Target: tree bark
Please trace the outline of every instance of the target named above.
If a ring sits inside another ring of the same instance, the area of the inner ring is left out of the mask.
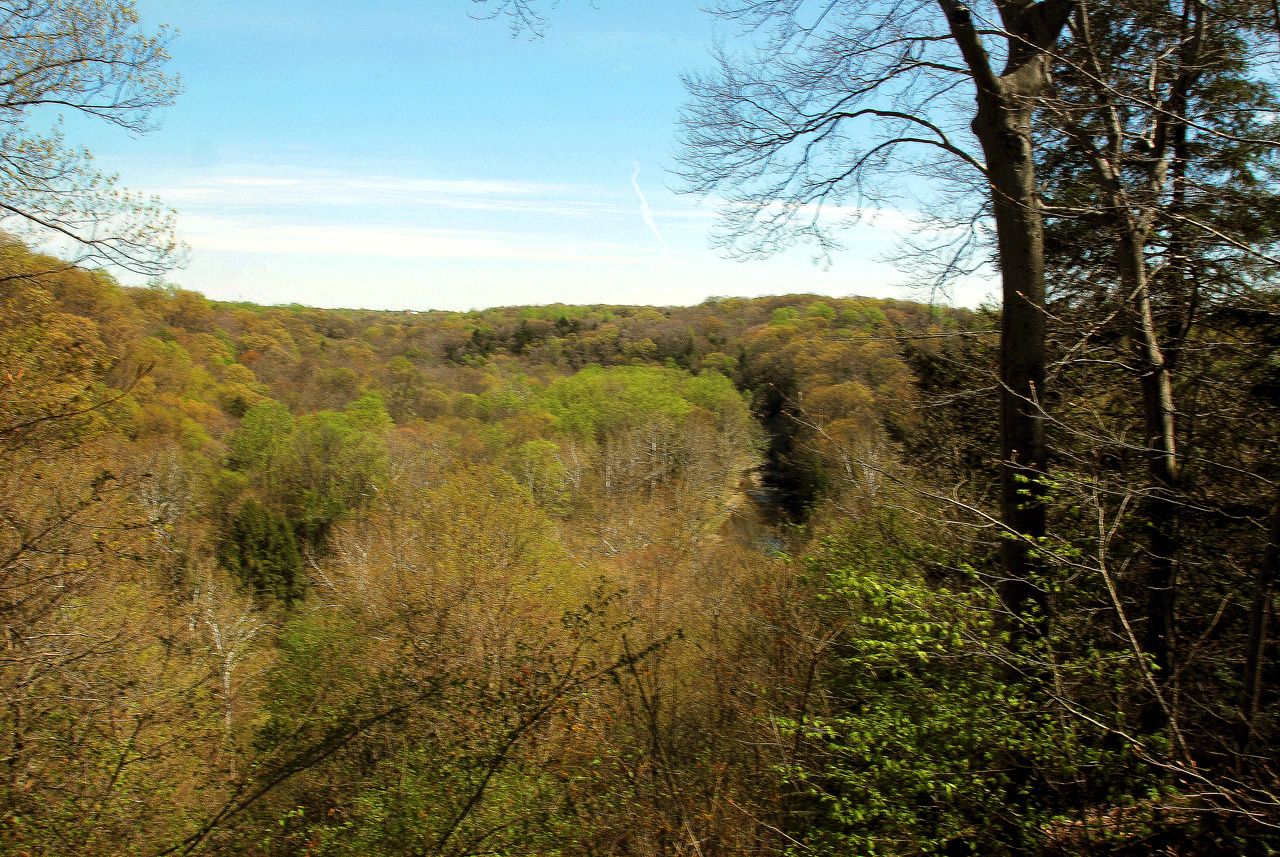
[[[1043,502],[1045,467],[1044,419],[1041,407],[1045,375],[1045,344],[1043,231],[1031,158],[1029,108],[1008,106],[993,98],[981,100],[975,127],[985,151],[991,178],[1003,287],[1000,355],[1001,517],[1009,533],[1000,550],[1005,579],[1004,600],[1011,613],[1019,619],[1020,632],[1041,637],[1049,606],[1041,581],[1042,563],[1035,557],[1034,546],[1046,533],[1046,510]]]
[[[939,0],[953,36],[975,81],[977,108],[972,127],[982,147],[996,228],[999,266],[1002,278],[1001,348],[1000,352],[1001,520],[1005,531],[1000,553],[1003,576],[1000,593],[1008,618],[1013,652],[1028,653],[1047,635],[1050,605],[1037,545],[1046,533],[1045,485],[1046,457],[1043,403],[1046,360],[1045,281],[1043,218],[1033,159],[1032,107],[1049,82],[1046,52],[1066,25],[1071,3],[1052,0],[1035,4],[997,3],[1009,38],[1009,58],[1003,74],[996,76],[966,6],[953,0]],[[1008,850],[1015,855],[1028,852],[1027,833],[1021,811],[1029,799],[1035,764],[1018,751],[1007,760],[1009,775],[1006,797],[1011,813],[999,822]],[[1034,668],[1030,677],[1033,685],[1047,679]],[[1028,672],[1015,662],[1015,678]]]

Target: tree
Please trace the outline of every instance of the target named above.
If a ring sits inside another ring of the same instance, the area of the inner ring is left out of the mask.
[[[278,599],[287,606],[304,595],[304,584],[302,562],[295,537],[287,519],[250,500],[232,517],[228,532],[219,546],[218,557],[221,564],[235,575],[245,587],[257,595]]]
[[[195,625],[184,622],[174,598],[191,541],[181,533],[194,503],[177,461],[127,439],[139,376],[127,369],[116,376],[123,389],[111,386],[110,377],[137,334],[109,276],[72,269],[47,272],[53,262],[6,243],[0,259],[11,286],[0,290],[0,605],[0,853],[99,855],[148,851],[147,843],[165,839],[202,791],[206,749],[215,746],[217,717],[205,688],[207,658],[196,645]]]
[[[1269,278],[1270,252],[1280,236],[1274,177],[1279,136],[1272,117],[1275,104],[1268,78],[1275,60],[1273,11],[1247,3],[1212,4],[1188,0],[1176,3],[1134,2],[1101,14],[1082,2],[1072,18],[1073,39],[1060,55],[1054,90],[1042,105],[1047,140],[1041,154],[1052,221],[1055,312],[1072,317],[1080,332],[1070,350],[1093,357],[1106,355],[1125,368],[1140,390],[1138,414],[1146,474],[1138,493],[1147,536],[1141,612],[1143,653],[1151,658],[1156,683],[1163,687],[1175,670],[1175,586],[1185,493],[1183,444],[1194,439],[1177,414],[1202,387],[1191,379],[1205,367],[1194,353],[1212,341],[1224,346],[1222,331],[1203,331],[1205,316],[1216,305],[1240,299]],[[1174,714],[1166,700],[1152,700],[1145,716],[1149,729],[1164,725]]]
[[[47,244],[75,255],[80,263],[109,264],[152,275],[173,267],[183,250],[174,237],[172,215],[153,198],[144,198],[118,187],[116,178],[95,170],[88,152],[68,146],[58,125],[41,134],[27,124],[34,112],[51,109],[71,109],[136,132],[150,130],[153,110],[171,104],[177,92],[177,80],[162,73],[170,34],[163,28],[151,35],[140,30],[133,0],[3,0],[0,4],[0,227],[39,244]]]

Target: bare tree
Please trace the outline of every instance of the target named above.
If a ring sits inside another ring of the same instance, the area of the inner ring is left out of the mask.
[[[546,23],[546,17],[538,10],[538,0],[488,0],[471,0],[475,4],[487,7],[483,17],[487,18],[508,17],[513,35],[517,35],[523,32],[541,34]],[[555,5],[558,0],[550,0],[546,5]]]
[[[80,264],[108,264],[143,273],[158,274],[174,266],[183,252],[173,234],[172,214],[155,200],[119,188],[116,177],[95,170],[88,152],[68,146],[58,125],[44,132],[33,130],[27,122],[37,109],[74,110],[136,132],[151,130],[153,110],[171,104],[177,92],[176,79],[163,74],[170,34],[162,27],[154,35],[141,31],[133,0],[3,0],[0,4],[0,227],[34,242],[75,256]]]

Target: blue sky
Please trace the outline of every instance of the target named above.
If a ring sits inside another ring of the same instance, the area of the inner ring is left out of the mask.
[[[723,260],[707,246],[715,208],[670,190],[676,116],[684,97],[679,74],[706,64],[712,40],[729,35],[691,0],[566,2],[554,7],[543,38],[513,37],[505,21],[477,19],[483,9],[466,0],[266,0],[193,3],[188,0],[138,0],[145,24],[168,23],[180,32],[170,47],[184,90],[157,130],[143,137],[68,116],[67,134],[132,189],[156,194],[178,211],[180,235],[191,247],[189,265],[168,278],[217,299],[377,308],[460,309],[549,302],[691,304],[711,295],[753,295],[805,291],[911,297],[896,270],[880,261],[901,224],[891,213],[848,234],[846,251],[825,269],[803,248],[768,261]],[[978,285],[956,299],[972,305],[985,296]]]

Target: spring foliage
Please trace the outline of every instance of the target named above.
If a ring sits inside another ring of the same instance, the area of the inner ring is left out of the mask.
[[[457,854],[702,853],[1107,853],[1143,847],[1257,848],[1266,799],[1230,786],[1268,754],[1274,664],[1265,646],[1248,757],[1226,754],[1209,738],[1235,722],[1248,624],[1228,589],[1266,545],[1245,523],[1232,524],[1224,560],[1191,573],[1184,695],[1219,704],[1179,718],[1185,750],[1200,761],[1195,789],[1169,736],[1139,731],[1151,676],[1125,642],[1132,578],[1099,575],[1095,515],[1116,510],[1066,479],[1047,485],[1056,535],[1042,543],[1055,610],[1050,633],[1030,657],[1054,678],[1048,686],[1009,645],[983,492],[991,483],[991,414],[966,397],[992,346],[988,317],[900,303],[801,297],[713,301],[694,308],[554,307],[409,315],[217,304],[176,288],[122,289],[103,274],[51,267],[14,245],[7,258],[24,285],[5,292],[0,330],[4,653],[0,853]],[[1239,431],[1262,451],[1269,405],[1267,356],[1244,351],[1210,369],[1258,378],[1221,430]],[[1199,551],[1208,556],[1214,532],[1198,528]],[[1123,519],[1110,537],[1141,540]]]

